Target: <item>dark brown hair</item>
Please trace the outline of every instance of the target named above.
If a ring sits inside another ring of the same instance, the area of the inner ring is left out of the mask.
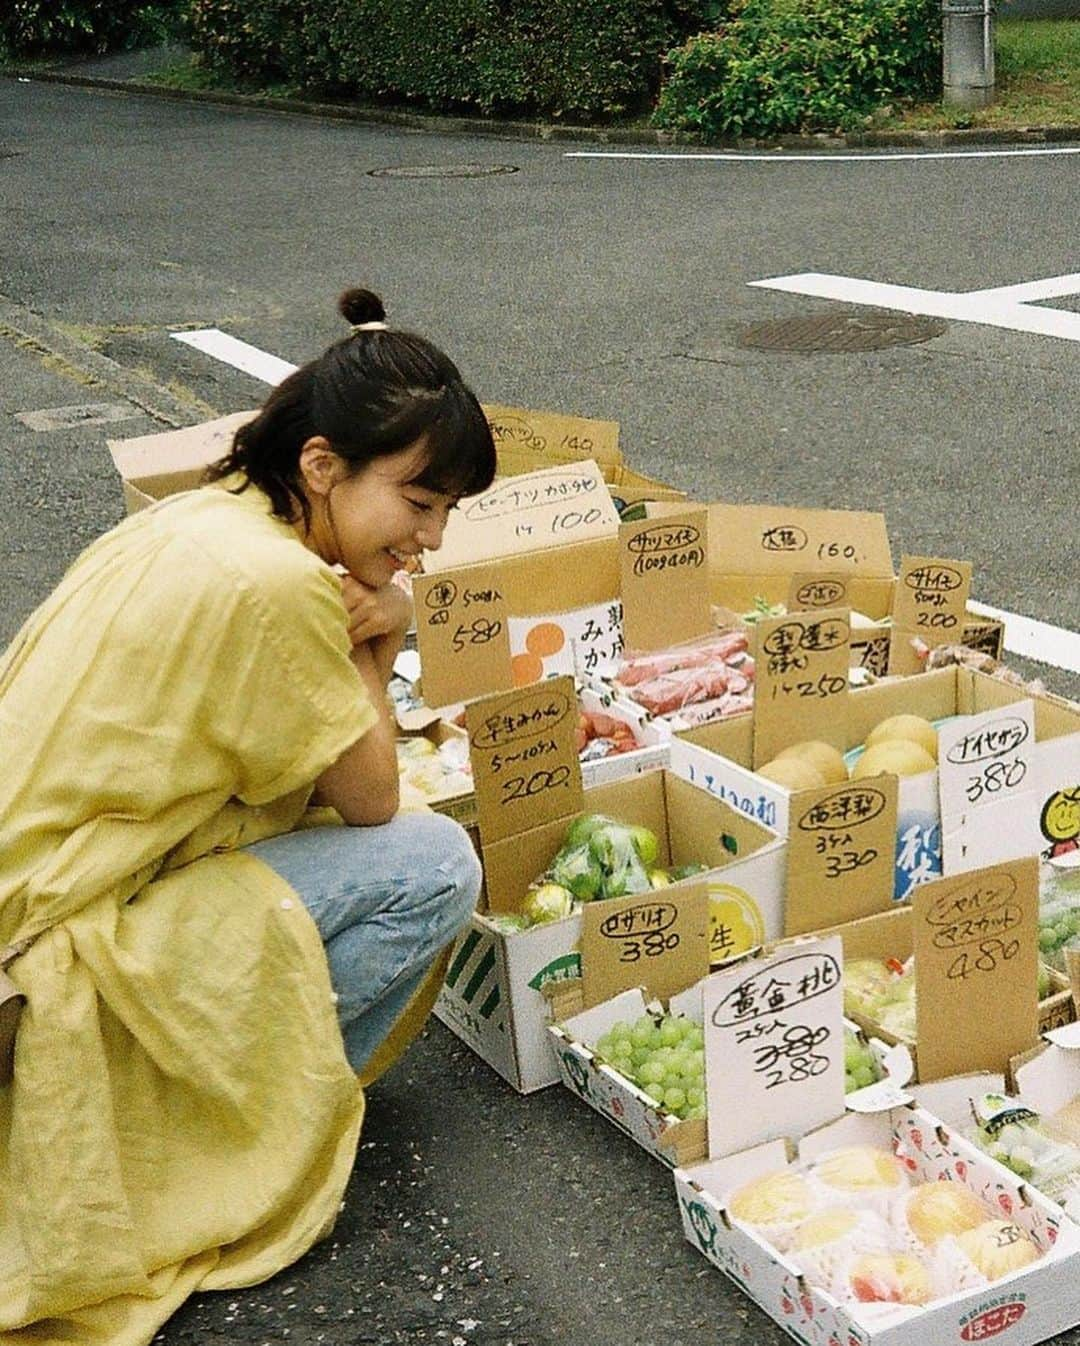
[[[236,431],[230,453],[207,469],[205,480],[214,481],[236,472],[244,476],[238,491],[253,483],[269,496],[275,515],[292,522],[299,512],[309,524],[311,511],[300,484],[299,457],[306,440],[322,435],[354,472],[374,459],[400,451],[422,439],[429,457],[413,484],[454,496],[472,495],[489,487],[495,472],[495,448],[490,428],[478,401],[448,357],[426,339],[410,332],[381,328],[357,330],[358,325],[385,321],[383,302],[367,289],[350,289],[340,296],[337,309],[354,327],[350,335],[330,346],[321,356],[298,369],[275,388],[255,418]]]

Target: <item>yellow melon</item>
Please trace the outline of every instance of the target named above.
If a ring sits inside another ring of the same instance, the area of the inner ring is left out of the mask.
[[[758,774],[793,791],[820,787],[827,783],[820,771],[810,762],[798,757],[777,757],[756,769]]]
[[[896,739],[883,741],[866,748],[852,769],[851,778],[857,780],[885,773],[906,776],[918,775],[934,769],[936,765],[935,759],[918,744],[908,740]]]
[[[885,741],[898,740],[915,742],[936,761],[937,757],[937,732],[932,723],[923,717],[912,714],[900,714],[883,719],[871,730],[866,739],[866,746],[869,747]]]
[[[826,784],[839,783],[848,780],[848,772],[843,756],[836,747],[824,741],[816,740],[809,740],[794,744],[780,752],[776,760],[785,760],[792,758],[806,761],[818,771]]]

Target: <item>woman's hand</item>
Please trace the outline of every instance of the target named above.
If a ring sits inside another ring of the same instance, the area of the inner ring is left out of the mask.
[[[413,611],[411,599],[399,586],[391,582],[377,589],[365,585],[349,575],[342,577],[342,595],[348,615],[348,628],[350,640],[354,647],[371,643],[378,638],[391,637],[401,640],[411,623]]]

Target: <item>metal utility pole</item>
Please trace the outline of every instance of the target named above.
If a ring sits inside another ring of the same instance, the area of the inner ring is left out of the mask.
[[[971,110],[985,107],[993,103],[995,79],[993,35],[993,18],[995,10],[993,0],[942,0],[943,42],[943,102]]]

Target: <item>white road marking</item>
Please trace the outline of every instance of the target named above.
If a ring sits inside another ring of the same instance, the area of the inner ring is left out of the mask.
[[[858,278],[811,272],[764,279],[748,283],[754,286],[909,313],[943,318],[1080,342],[1080,312],[1033,307],[1031,300],[1062,297],[1080,293],[1080,272],[1016,285],[964,292],[948,292],[881,283]]]
[[[92,403],[13,413],[16,419],[33,431],[46,432],[85,426],[117,422],[133,418],[143,414],[140,408],[127,404]]]
[[[1010,652],[1076,673],[1080,673],[1080,634],[1033,619],[1005,611],[971,600],[968,605],[971,611],[985,617],[999,620],[1005,623],[1005,648]]]
[[[788,153],[690,152],[572,151],[564,153],[564,157],[595,159],[719,161],[737,163],[782,163],[786,164],[854,162],[861,163],[881,163],[916,160],[967,159],[1022,157],[1039,157],[1080,154],[1080,146],[1002,150],[877,152],[871,149],[860,153],[801,153],[796,151]]]
[[[998,619],[1005,624],[1004,648],[1008,651],[1073,672],[1080,672],[1080,634],[1012,613],[971,601],[968,606],[977,614]],[[206,329],[200,333],[171,333],[179,341],[194,336],[216,335],[220,340],[187,343],[220,361],[241,369],[268,383],[277,384],[297,367],[215,329]]]
[[[272,385],[278,384],[298,367],[215,328],[171,333],[172,338],[196,349]]]

